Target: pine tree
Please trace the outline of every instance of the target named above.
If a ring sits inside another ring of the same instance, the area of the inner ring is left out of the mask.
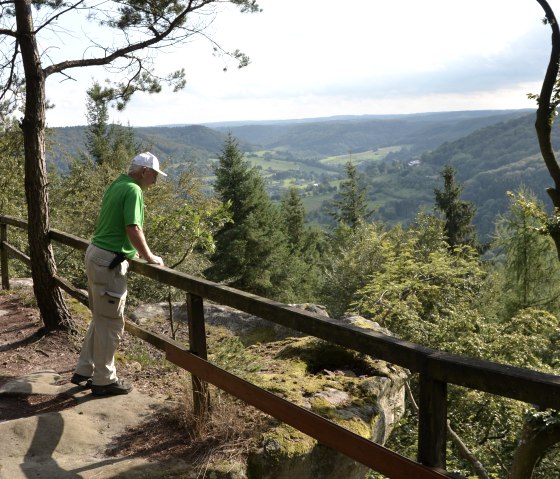
[[[297,188],[291,187],[282,199],[282,210],[288,242],[292,253],[299,250],[303,244],[305,232],[305,210],[299,193]]]
[[[102,88],[96,81],[91,88],[87,90],[86,111],[88,126],[86,133],[86,144],[87,152],[97,165],[105,165],[120,170],[127,167],[131,159],[140,149],[135,142],[133,129],[119,124],[108,124],[108,107],[111,97],[111,90]]]
[[[372,212],[368,212],[367,201],[367,188],[361,184],[360,175],[350,159],[346,164],[345,168],[347,179],[340,184],[339,198],[332,203],[336,209],[330,213],[335,218],[337,222],[348,226],[354,231],[359,224],[364,222]]]
[[[88,152],[97,164],[102,165],[108,158],[110,151],[110,145],[108,129],[108,99],[102,88],[97,81],[87,90],[86,111],[88,126],[86,133],[86,146]]]
[[[233,287],[269,298],[284,300],[290,295],[290,286],[288,282],[287,245],[279,212],[266,193],[263,180],[255,169],[250,168],[239,149],[237,141],[229,134],[226,140],[215,171],[216,176],[215,191],[221,201],[229,205],[233,221],[225,225],[216,235],[216,250],[211,259],[213,264],[204,272],[209,279],[220,282],[224,282]]]
[[[327,245],[326,236],[323,231],[305,226],[305,211],[298,188],[291,187],[282,199],[281,208],[284,227],[290,255],[289,260],[289,282],[292,287],[294,302],[309,302],[317,300],[324,278]]]
[[[461,196],[463,187],[455,183],[455,169],[447,164],[440,173],[444,181],[444,186],[443,190],[434,188],[436,208],[443,212],[445,219],[445,231],[448,244],[452,251],[455,246],[464,245],[469,245],[476,246],[476,240],[475,231],[472,221],[476,211],[472,203],[461,200]]]
[[[538,201],[533,193],[521,187],[516,193],[508,193],[510,201],[510,210],[500,221],[497,226],[497,240],[496,245],[502,249],[506,255],[503,270],[504,280],[503,291],[500,297],[500,305],[504,312],[503,319],[507,322],[520,311],[529,308],[544,310],[555,313],[560,306],[560,299],[558,287],[560,278],[560,265],[557,260],[554,244],[550,236],[542,234],[540,230],[546,218],[546,212],[543,204]]]

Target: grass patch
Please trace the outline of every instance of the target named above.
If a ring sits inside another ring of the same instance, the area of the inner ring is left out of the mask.
[[[313,165],[308,164],[302,161],[292,160],[285,160],[272,158],[270,159],[266,159],[259,156],[253,156],[254,152],[250,156],[246,155],[245,158],[250,162],[253,167],[262,167],[261,173],[266,176],[279,172],[284,172],[293,170],[308,173],[314,173],[318,175],[324,174],[332,174],[332,171]]]
[[[261,362],[258,356],[247,350],[239,338],[235,336],[224,336],[214,344],[208,358],[218,366],[226,370],[231,373],[244,377],[251,373],[258,371],[261,367]]]
[[[123,352],[119,351],[115,354],[115,360],[124,364],[135,362],[139,364],[142,370],[153,367],[170,369],[174,366],[165,360],[164,353],[157,351],[151,351],[143,341],[133,336]]]
[[[163,462],[167,460],[179,458],[192,467],[192,473],[178,476],[172,475],[155,475],[149,477],[187,477],[191,478],[216,477],[241,477],[247,457],[254,448],[256,439],[270,427],[270,420],[266,415],[231,396],[211,386],[209,390],[211,407],[201,417],[195,414],[189,381],[185,383],[184,399],[180,405],[157,413],[155,417],[137,427],[129,429],[122,435],[114,439],[107,452],[111,456],[132,456],[145,457]]]
[[[383,160],[389,153],[399,151],[404,147],[400,146],[391,146],[363,152],[328,157],[321,160],[321,162],[330,165],[345,165],[350,159],[354,165],[356,165],[365,162],[374,162]]]

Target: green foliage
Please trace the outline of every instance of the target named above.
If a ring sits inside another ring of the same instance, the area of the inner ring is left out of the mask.
[[[0,124],[0,215],[7,215],[26,218],[27,214],[26,201],[24,187],[24,167],[23,134],[15,120],[7,120]],[[27,232],[14,228],[9,228],[8,241],[22,251],[28,251]],[[18,261],[9,261],[9,268],[10,277],[25,276],[29,274],[25,265]]]
[[[146,193],[146,208],[150,213],[147,225],[147,237],[157,250],[164,256],[169,267],[180,269],[187,257],[196,250],[213,252],[215,247],[213,234],[231,220],[228,205],[220,202],[215,197],[209,197],[202,193],[202,185],[195,172],[191,171],[182,173],[177,182],[165,180],[161,181],[153,188]]]
[[[323,231],[315,228],[309,228],[305,226],[305,212],[299,192],[296,188],[291,188],[284,197],[280,206],[283,223],[282,226],[285,232],[287,240],[287,246],[290,257],[288,273],[290,285],[292,285],[293,294],[289,300],[296,302],[312,302],[317,300],[317,295],[323,282],[327,245],[327,238]]]
[[[359,313],[377,322],[407,340],[445,350],[476,355],[479,345],[475,334],[480,327],[481,319],[476,310],[476,305],[484,283],[485,273],[479,264],[475,252],[465,247],[460,255],[450,255],[445,246],[437,245],[428,248],[420,242],[423,233],[412,228],[398,234],[395,241],[381,243],[383,263],[368,279],[367,283],[356,293],[357,297],[353,304]],[[455,344],[457,335],[463,337],[460,345]]]
[[[112,94],[109,89],[100,87],[99,83],[95,82],[87,92],[87,112],[88,128],[86,132],[86,146],[88,155],[99,165],[108,164],[117,169],[125,169],[134,155],[140,148],[136,144],[132,128],[125,128],[118,124],[108,125],[108,104],[111,100]]]
[[[94,82],[93,86],[87,90],[87,102],[86,102],[88,126],[87,137],[87,149],[92,158],[99,164],[103,164],[109,155],[109,149],[110,149],[107,130],[108,126],[108,111],[107,102],[105,99],[105,94],[98,82]]]
[[[352,157],[364,172],[363,180],[367,188],[368,205],[376,210],[376,218],[391,224],[410,225],[421,207],[431,208],[434,203],[433,189],[438,186],[440,170],[448,163],[457,170],[457,181],[464,185],[463,198],[477,207],[473,221],[479,236],[486,244],[494,232],[496,216],[508,210],[506,191],[517,189],[522,183],[533,189],[542,201],[549,201],[543,187],[551,180],[540,157],[534,135],[534,118],[523,111],[512,112],[460,112],[417,116],[409,115],[381,120],[372,118],[290,124],[273,124],[213,126],[213,129],[199,125],[168,127],[152,127],[134,128],[137,140],[151,145],[150,150],[159,157],[171,159],[166,171],[180,172],[186,159],[196,161],[199,172],[208,177],[212,176],[211,163],[224,142],[225,132],[230,131],[239,139],[243,151],[253,152],[246,157],[255,166],[261,166],[268,192],[274,200],[279,199],[291,183],[300,186],[309,221],[330,227],[333,218],[328,213],[332,206],[322,202],[332,200],[337,179],[345,177],[342,165],[323,161],[335,154],[348,158],[348,151],[352,151]],[[55,132],[67,151],[74,152],[79,134],[76,128],[57,128]],[[368,156],[362,157],[364,151],[380,152],[390,148],[395,151],[384,153],[383,159]],[[560,140],[560,124],[553,127],[553,142]],[[58,149],[49,158],[61,165],[61,155]]]
[[[387,244],[394,235],[399,235],[400,229],[391,230],[387,231],[379,225],[370,224],[361,226],[354,231],[348,227],[339,228],[333,241],[334,247],[328,262],[323,289],[321,293],[321,301],[327,308],[331,316],[338,317],[345,313],[355,299],[357,292],[366,285],[370,277],[381,268],[386,260]]]
[[[347,225],[353,229],[357,228],[359,224],[367,219],[370,214],[367,210],[366,188],[361,181],[356,168],[353,164],[351,160],[346,163],[345,168],[347,179],[340,183],[338,199],[336,195],[333,202],[334,210],[331,214],[335,218],[337,222]]]
[[[441,175],[444,181],[444,189],[434,188],[436,207],[444,214],[445,220],[445,227],[446,237],[449,245],[452,250],[459,245],[475,245],[475,231],[472,221],[475,214],[475,209],[473,204],[460,199],[463,188],[455,184],[455,169],[448,164],[442,170]]]
[[[216,168],[216,177],[215,190],[222,202],[230,205],[233,222],[225,225],[216,235],[216,251],[212,257],[213,265],[204,272],[210,279],[228,284],[234,287],[266,297],[287,300],[291,294],[288,282],[287,243],[281,223],[280,213],[270,200],[265,190],[263,181],[256,170],[249,167],[238,148],[238,144],[230,134],[226,140]]]
[[[462,246],[459,254],[450,254],[445,238],[443,220],[421,213],[413,226],[406,229],[398,227],[388,229],[370,225],[338,237],[340,247],[326,283],[326,297],[337,295],[328,306],[341,314],[348,308],[380,324],[404,339],[454,353],[478,357],[514,365],[549,371],[558,361],[556,352],[559,335],[557,319],[549,313],[537,310],[523,310],[508,322],[498,323],[483,316],[485,293],[496,276],[488,275],[486,266],[481,263],[475,250]],[[515,450],[526,407],[521,403],[466,389],[449,386],[449,418],[454,429],[487,469],[491,477],[506,477],[508,463]],[[409,412],[391,437],[389,447],[413,458],[416,450],[417,418]],[[468,477],[472,467],[457,455],[453,445],[449,447],[448,468]],[[413,380],[412,389],[416,392],[417,384]]]
[[[25,215],[25,198],[23,185],[24,181],[24,164],[23,135],[15,120],[3,122],[0,126],[0,136],[1,166],[2,172],[0,176],[0,214],[18,216]]]
[[[553,241],[547,234],[543,234],[547,217],[544,207],[531,192],[524,188],[514,193],[508,193],[510,204],[509,212],[501,217],[496,227],[495,249],[505,255],[502,273],[502,290],[499,299],[499,317],[505,322],[519,311],[528,308],[537,308],[557,313],[560,307],[560,266]]]
[[[496,361],[513,365],[549,372],[554,372],[559,365],[560,353],[558,349],[560,338],[560,328],[557,317],[546,311],[530,308],[520,310],[508,321],[497,325],[493,324],[487,326],[489,340],[487,344],[488,351],[487,355]]]
[[[283,215],[287,237],[290,247],[291,252],[293,253],[299,250],[303,241],[305,232],[305,210],[297,188],[291,187],[285,195],[281,204],[281,210]]]

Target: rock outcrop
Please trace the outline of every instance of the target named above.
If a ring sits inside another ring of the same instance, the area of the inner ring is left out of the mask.
[[[384,444],[404,411],[405,382],[409,373],[400,367],[303,335],[261,319],[225,306],[205,304],[205,318],[209,329],[217,328],[240,340],[244,348],[242,353],[252,365],[251,371],[245,373],[246,379],[294,403],[310,410],[378,444]],[[320,444],[312,438],[285,424],[277,424],[259,438],[246,466],[247,479],[340,479],[363,479],[368,471],[366,467]],[[167,305],[163,303],[159,305],[139,308],[132,315],[140,323],[167,316]],[[348,316],[340,320],[353,325],[390,334],[378,325],[358,316]],[[173,314],[176,321],[184,321],[187,313],[182,305],[175,305]],[[294,305],[321,314],[326,315],[325,309],[314,305]],[[230,355],[239,360],[239,350]],[[211,347],[209,360],[213,360]]]
[[[366,438],[381,444],[385,443],[394,425],[404,413],[404,382],[407,376],[405,370],[313,338],[298,338],[288,338],[281,341],[249,347],[267,364],[254,377],[254,381],[266,389],[316,413]],[[315,440],[288,426],[280,424],[263,435],[260,441],[260,447],[249,457],[248,478],[275,479],[294,478],[365,478],[367,468],[341,454],[335,452],[320,444]]]

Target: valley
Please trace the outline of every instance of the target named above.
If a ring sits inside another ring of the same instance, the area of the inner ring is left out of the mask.
[[[333,223],[328,211],[339,184],[345,177],[344,165],[350,160],[357,167],[367,191],[369,205],[374,211],[373,219],[393,224],[409,224],[421,208],[432,212],[434,201],[433,189],[441,185],[440,172],[444,165],[451,164],[457,170],[457,180],[464,188],[463,198],[474,203],[477,209],[475,224],[482,239],[486,241],[492,236],[495,223],[507,206],[507,191],[516,190],[522,185],[530,189],[547,205],[545,189],[550,181],[540,156],[534,126],[534,112],[527,110],[431,113],[424,114],[313,119],[290,122],[264,122],[250,125],[220,124],[133,128],[135,139],[142,148],[152,151],[162,160],[172,177],[192,167],[212,192],[213,168],[227,135],[231,134],[237,140],[246,160],[259,171],[273,200],[279,201],[291,186],[299,188],[307,214],[307,222],[327,227]],[[62,171],[67,170],[72,161],[84,155],[86,126],[53,129],[49,162]],[[559,141],[558,127],[554,126],[553,140]]]

